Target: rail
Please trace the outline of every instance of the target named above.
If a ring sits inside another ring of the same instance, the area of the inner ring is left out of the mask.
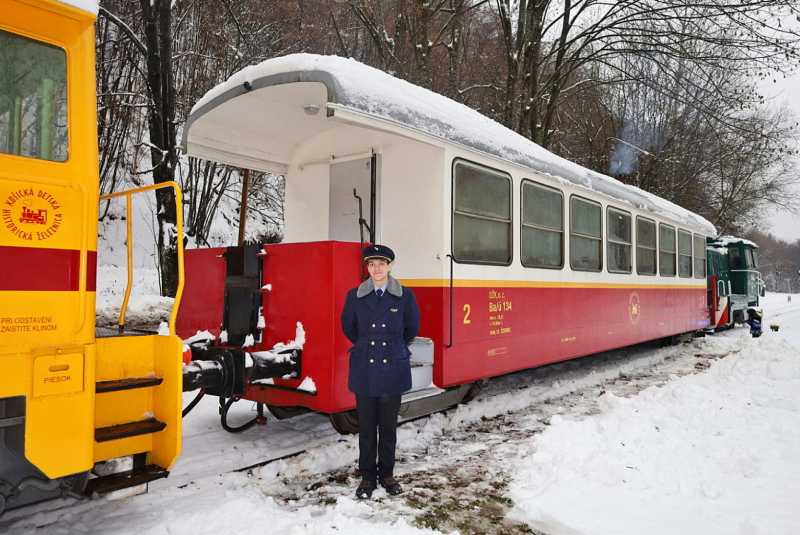
[[[133,195],[146,192],[170,187],[174,189],[176,208],[176,233],[178,264],[178,285],[169,321],[169,329],[170,335],[175,336],[175,324],[185,280],[184,268],[183,229],[182,204],[182,197],[179,185],[175,181],[171,181],[105,195],[100,197],[100,201],[126,196],[127,250],[127,284],[118,324],[120,335],[124,332],[125,318],[133,283],[133,246],[131,208],[131,199]]]

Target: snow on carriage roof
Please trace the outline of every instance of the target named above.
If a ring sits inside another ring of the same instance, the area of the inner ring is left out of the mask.
[[[713,245],[717,245],[722,247],[726,247],[732,244],[741,244],[755,248],[758,248],[758,245],[751,241],[745,239],[732,236],[719,236],[714,240]]]
[[[54,0],[58,3],[68,5],[91,14],[97,16],[99,11],[99,0]]]
[[[237,72],[226,81],[209,91],[194,107],[186,124],[182,146],[186,147],[190,129],[193,122],[209,111],[235,97],[260,88],[294,82],[321,82],[328,88],[328,108],[339,108],[379,118],[530,169],[538,173],[603,194],[630,205],[716,235],[716,229],[709,221],[675,204],[644,191],[583,167],[558,156],[463,104],[353,60],[339,57],[307,54],[294,54],[265,61]],[[249,81],[249,90],[243,86]]]

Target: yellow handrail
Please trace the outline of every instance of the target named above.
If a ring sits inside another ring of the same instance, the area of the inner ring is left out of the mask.
[[[126,196],[127,236],[127,264],[128,280],[119,320],[120,333],[124,330],[124,322],[133,282],[133,258],[131,203],[132,195],[148,191],[171,187],[175,190],[176,216],[176,232],[178,263],[178,285],[169,322],[170,335],[175,335],[175,323],[184,286],[184,258],[183,235],[182,197],[179,185],[175,181],[171,181],[105,195],[100,197],[100,201]]]

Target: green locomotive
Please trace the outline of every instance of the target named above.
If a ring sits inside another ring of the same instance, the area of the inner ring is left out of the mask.
[[[730,328],[736,324],[749,324],[754,338],[761,335],[761,319],[762,313],[758,302],[765,284],[758,269],[756,252],[758,245],[747,240],[728,236],[715,238],[707,238],[708,292],[710,319],[708,330],[717,331]]]

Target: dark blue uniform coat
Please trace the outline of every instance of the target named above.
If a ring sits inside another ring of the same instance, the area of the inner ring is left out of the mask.
[[[371,278],[348,292],[341,318],[342,328],[345,335],[354,345],[350,350],[348,388],[353,393],[376,397],[387,395],[398,395],[410,389],[412,385],[408,346],[419,332],[420,313],[413,291],[400,285],[397,280],[389,276],[384,295],[379,298],[374,291],[374,285]]]

